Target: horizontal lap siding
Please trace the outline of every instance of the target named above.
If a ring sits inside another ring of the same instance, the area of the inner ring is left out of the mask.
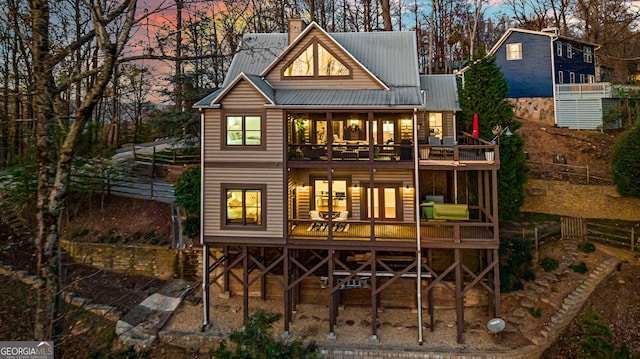
[[[590,99],[588,100],[570,100],[556,101],[556,122],[559,127],[566,127],[572,129],[596,129],[603,125],[602,117],[603,118],[602,102],[601,99]]]
[[[264,110],[266,99],[249,83],[242,79],[222,100],[220,109],[205,110],[204,127],[204,140],[203,201],[203,208],[204,236],[247,237],[260,237],[283,238],[284,203],[283,188],[285,188],[283,169],[283,151],[284,129],[281,110]],[[267,226],[265,231],[222,230],[222,209],[223,203],[221,183],[229,183],[265,185],[267,193],[263,210],[263,218]],[[267,148],[263,150],[253,150],[249,147],[243,150],[222,150],[223,132],[223,114],[256,114],[257,112],[266,117],[265,122],[264,140]]]
[[[283,238],[283,187],[282,170],[278,168],[273,169],[257,168],[234,168],[230,171],[220,168],[204,168],[204,216],[204,236],[226,236],[230,237],[239,236],[249,236]],[[234,183],[263,185],[267,186],[266,208],[263,208],[263,220],[266,220],[267,226],[266,231],[251,231],[225,230],[221,229],[222,219],[221,206],[222,198],[221,183]]]
[[[324,89],[328,88],[357,89],[382,89],[381,85],[376,81],[353,60],[331,39],[317,30],[313,30],[307,37],[287,54],[283,60],[272,69],[265,77],[268,82],[276,89]],[[349,79],[324,79],[314,78],[292,79],[283,80],[281,77],[283,70],[302,50],[309,46],[311,39],[316,35],[323,46],[335,55],[338,59],[352,70],[353,77]]]

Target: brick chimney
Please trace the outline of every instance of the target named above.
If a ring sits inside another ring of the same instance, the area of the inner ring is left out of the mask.
[[[301,33],[306,25],[301,18],[293,18],[288,20],[288,43],[291,44]]]

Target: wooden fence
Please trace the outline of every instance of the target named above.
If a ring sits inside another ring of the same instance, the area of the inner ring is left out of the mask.
[[[640,224],[621,224],[611,221],[606,221],[590,220],[586,222],[586,236],[587,240],[628,249],[632,251],[637,251],[640,243]]]
[[[528,161],[527,163],[530,169],[530,174],[533,178],[557,180],[562,180],[582,184],[612,184],[613,182],[611,178],[595,176],[590,172],[589,166],[581,166],[556,163],[532,161]]]
[[[151,153],[144,153],[140,151],[136,151],[136,146],[133,146],[132,149],[135,161],[145,162],[155,164],[175,165],[196,164],[200,164],[200,149],[195,149],[196,153],[185,153],[183,149],[174,149],[157,152],[154,145]]]
[[[560,237],[561,231],[560,226],[554,223],[546,222],[542,224],[531,226],[524,226],[519,230],[500,230],[500,237],[521,237],[523,239],[530,239],[534,241],[535,251],[537,254],[539,251],[539,246],[549,239]]]

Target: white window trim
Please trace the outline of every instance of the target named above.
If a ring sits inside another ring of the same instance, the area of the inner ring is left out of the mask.
[[[557,42],[556,45],[556,52],[557,56],[562,57],[562,48],[563,44],[561,42]]]
[[[573,72],[569,72],[569,83],[575,83],[575,73]]]
[[[564,78],[563,71],[558,71],[558,76],[557,83],[561,84],[564,83]]]
[[[521,60],[523,56],[522,51],[522,43],[512,43],[510,44],[506,44],[505,51],[506,49],[506,60],[510,61],[513,60]],[[513,51],[511,50],[515,47],[517,51]]]
[[[567,58],[572,58],[573,56],[573,49],[571,44],[567,44]]]

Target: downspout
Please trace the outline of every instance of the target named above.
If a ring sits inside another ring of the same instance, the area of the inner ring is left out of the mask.
[[[205,245],[204,238],[204,202],[203,198],[204,190],[204,174],[205,170],[204,163],[204,145],[205,129],[204,122],[205,118],[204,111],[200,108],[200,127],[201,131],[200,140],[201,157],[200,164],[201,171],[200,188],[200,211],[201,215],[200,224],[200,240],[203,247],[203,270],[202,274],[203,282],[202,286],[203,290],[203,314],[204,318],[203,323],[203,332],[210,324],[209,301],[209,285],[208,281],[209,259],[209,247]]]
[[[414,149],[413,153],[414,165],[414,187],[415,205],[416,233],[417,265],[416,287],[417,299],[418,331],[419,335],[418,342],[419,346],[423,344],[423,329],[422,306],[421,283],[422,278],[421,273],[422,257],[421,252],[420,205],[419,199],[420,195],[419,186],[419,158],[418,160],[419,149],[417,129],[417,109],[414,109],[413,122],[413,139]]]
[[[555,62],[554,41],[558,39],[557,31],[551,38],[550,45],[551,64],[552,78],[553,99],[554,113],[554,125],[558,126],[557,125],[557,120],[556,91],[556,79]]]

